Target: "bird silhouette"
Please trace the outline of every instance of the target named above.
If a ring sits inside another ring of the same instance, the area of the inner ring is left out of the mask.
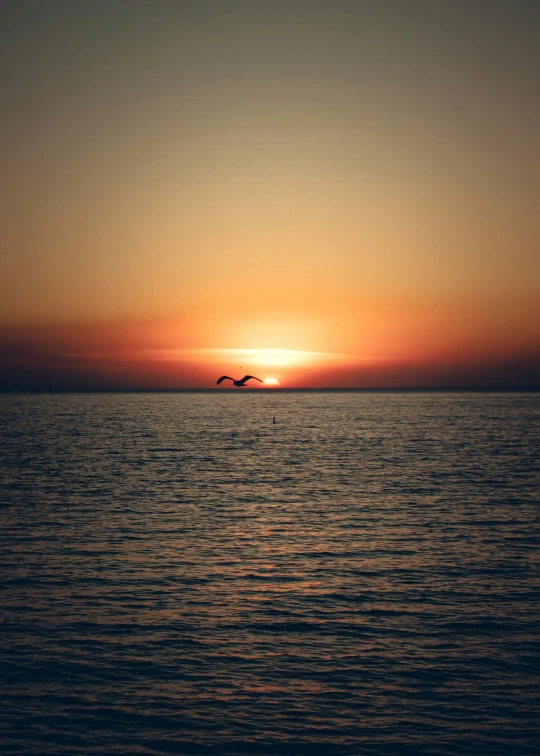
[[[262,380],[254,376],[249,375],[245,375],[242,379],[238,380],[233,380],[235,379],[225,375],[220,377],[217,381],[216,385],[219,385],[223,381],[227,379],[232,381],[234,386],[239,387],[244,387],[248,380],[254,379],[260,382],[264,382]]]

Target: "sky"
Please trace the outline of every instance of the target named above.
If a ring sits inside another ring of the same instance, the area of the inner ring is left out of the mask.
[[[214,387],[218,375],[274,377],[281,387],[540,387],[540,3],[530,0],[126,0],[3,0],[0,6],[0,83],[3,95],[0,117],[0,390]]]

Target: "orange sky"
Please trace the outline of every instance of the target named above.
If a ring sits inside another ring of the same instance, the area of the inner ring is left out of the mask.
[[[528,2],[456,5],[436,1],[299,3],[193,2],[172,3],[108,2],[52,2],[9,5],[3,32],[5,101],[2,116],[2,244],[0,262],[0,389],[114,387],[211,387],[222,372],[245,370],[279,378],[281,386],[534,386],[539,380],[540,328],[537,303],[540,295],[539,135],[540,131],[538,36],[540,12]]]

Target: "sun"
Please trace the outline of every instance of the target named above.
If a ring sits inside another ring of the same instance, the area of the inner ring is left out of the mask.
[[[264,379],[263,383],[266,385],[271,386],[275,386],[279,385],[279,381],[277,378],[273,377],[269,377]]]

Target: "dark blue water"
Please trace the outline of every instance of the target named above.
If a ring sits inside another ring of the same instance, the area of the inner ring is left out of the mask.
[[[539,719],[539,505],[540,394],[292,394],[238,393],[182,394],[0,396],[0,546],[1,580],[0,669],[0,754],[540,754]]]

